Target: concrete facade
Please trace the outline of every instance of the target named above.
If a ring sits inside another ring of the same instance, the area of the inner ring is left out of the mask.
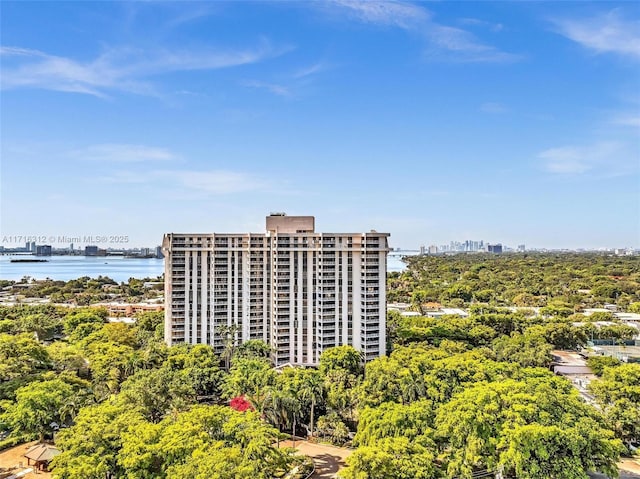
[[[166,234],[163,241],[163,252],[165,256],[165,339],[169,345],[185,342],[210,344],[220,353],[223,349],[227,332],[232,331],[238,343],[253,339],[263,340],[273,348],[272,360],[277,364],[316,365],[323,350],[340,345],[351,345],[362,352],[367,362],[386,353],[386,278],[388,243],[386,233],[316,233],[314,229],[315,219],[309,216],[300,217],[273,214],[267,216],[267,233],[226,234]]]

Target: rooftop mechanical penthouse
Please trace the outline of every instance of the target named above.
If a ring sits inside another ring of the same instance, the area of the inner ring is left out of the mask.
[[[266,217],[266,233],[230,234],[226,233],[188,234],[169,233],[164,236],[163,249],[165,261],[165,338],[169,345],[186,342],[210,344],[220,353],[223,349],[228,332],[232,331],[238,344],[251,339],[263,340],[273,348],[272,359],[275,364],[316,365],[322,352],[334,346],[351,345],[363,353],[365,360],[369,361],[385,354],[386,271],[389,234],[372,231],[368,233],[316,233],[314,216],[287,216],[281,212]]]

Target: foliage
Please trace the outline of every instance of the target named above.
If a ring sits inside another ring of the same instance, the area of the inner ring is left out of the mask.
[[[503,361],[511,361],[516,362],[524,367],[546,367],[550,365],[551,361],[551,354],[552,347],[539,335],[529,332],[522,334],[515,332],[508,337],[503,336],[495,340],[493,344],[497,359]]]
[[[60,379],[53,379],[48,381],[34,382],[17,390],[15,403],[10,404],[0,418],[0,421],[8,426],[13,430],[29,434],[38,434],[42,440],[47,433],[51,433],[53,429],[51,425],[55,423],[60,425],[72,416],[76,411],[68,411],[65,415],[65,406],[76,392],[73,387]]]
[[[589,384],[589,389],[604,412],[610,426],[625,443],[640,443],[640,364],[621,364],[604,367],[601,380],[593,381]]]
[[[508,469],[514,469],[526,477],[557,477],[586,477],[583,472],[596,469],[606,472],[616,471],[616,459],[622,444],[613,438],[613,433],[604,429],[602,419],[595,410],[581,401],[576,391],[562,379],[550,377],[541,377],[527,381],[505,381],[498,383],[480,383],[461,392],[438,410],[436,421],[437,431],[440,437],[446,438],[447,474],[471,474],[474,469],[483,468],[492,469],[502,464]],[[566,442],[568,450],[565,454],[548,454]],[[556,475],[563,470],[574,475]],[[575,475],[576,471],[582,471],[580,475]]]
[[[319,363],[319,370],[324,376],[333,372],[343,372],[355,376],[362,374],[362,358],[361,354],[351,346],[338,346],[327,350],[322,353]]]
[[[470,256],[410,258],[408,271],[389,274],[389,300],[404,300],[426,315],[434,301],[468,307],[470,316],[409,317],[388,313],[388,355],[363,365],[363,355],[348,345],[323,351],[318,369],[290,367],[276,371],[269,362],[270,348],[259,340],[238,345],[236,328],[223,329],[224,351],[219,357],[208,345],[167,347],[161,340],[163,313],[140,313],[136,325],[106,323],[106,311],[89,308],[30,307],[0,308],[0,398],[4,400],[1,424],[15,435],[26,427],[43,435],[52,421],[67,425],[56,438],[62,453],[54,462],[57,477],[187,478],[281,477],[292,465],[290,451],[273,446],[287,433],[307,432],[340,445],[352,440],[356,448],[341,476],[349,479],[471,477],[475,472],[504,466],[506,476],[529,478],[582,478],[589,469],[613,474],[621,443],[638,441],[640,418],[640,377],[636,368],[598,357],[588,362],[602,378],[591,385],[599,410],[583,402],[569,382],[547,371],[551,348],[575,349],[592,337],[628,338],[630,332],[619,323],[601,327],[575,311],[613,301],[620,306],[640,304],[640,273],[637,260],[599,255],[528,255]],[[47,286],[67,300],[91,302],[112,292],[142,299],[147,293],[139,279],[118,286],[105,279],[82,279]],[[238,412],[222,401],[243,396],[246,400]],[[44,292],[39,283],[29,290]],[[54,340],[44,348],[42,340]]]
[[[434,301],[449,305],[482,301],[501,306],[546,307],[543,313],[553,316],[567,316],[573,313],[575,307],[597,307],[612,302],[617,303],[622,307],[629,303],[640,302],[640,267],[636,257],[624,257],[595,253],[528,253],[518,254],[489,255],[485,254],[464,255],[414,256],[405,258],[408,266],[404,272],[390,274],[388,280],[388,301],[400,301],[414,304],[417,310],[424,313],[420,308],[425,303]],[[550,304],[551,300],[560,300],[554,304]]]
[[[263,359],[268,360],[271,353],[271,349],[268,344],[262,341],[258,340],[249,340],[238,346],[235,352],[234,358],[257,359]]]
[[[612,439],[612,434],[607,432],[603,435],[598,425],[586,419],[580,419],[574,427],[544,426],[538,424],[518,425],[508,432],[505,442],[509,444],[509,449],[502,454],[501,461],[510,469],[514,470],[518,478],[529,479],[588,479],[587,471],[599,470],[605,472],[611,477],[616,477],[618,473],[616,462],[612,460],[620,450],[620,444]]]
[[[381,439],[388,437],[405,437],[412,441],[418,441],[424,444],[429,442],[433,436],[432,426],[434,418],[433,402],[423,399],[407,405],[388,402],[382,404],[376,408],[366,408],[361,412],[357,434],[354,438],[354,446],[372,445]]]
[[[258,401],[262,396],[266,387],[275,385],[277,373],[273,370],[268,362],[262,359],[237,359],[233,364],[225,380],[223,387],[226,397],[230,398],[238,396],[245,396],[251,401]]]
[[[380,440],[371,445],[358,448],[347,460],[348,467],[341,471],[339,477],[346,479],[432,479],[436,472],[434,452],[430,444],[424,445],[417,441],[412,441],[404,437],[390,437]]]
[[[622,363],[618,359],[610,356],[590,356],[587,360],[587,364],[592,371],[598,376],[602,376],[605,368],[618,366]]]
[[[338,445],[343,445],[349,440],[349,431],[347,427],[340,418],[337,413],[332,412],[319,418],[317,424],[317,432],[323,439],[328,440],[333,444]]]
[[[47,279],[43,280],[30,280],[26,278],[19,283],[0,280],[0,284],[4,287],[9,287],[12,294],[18,294],[25,297],[34,298],[50,298],[53,303],[60,303],[73,304],[83,306],[103,301],[118,299],[129,301],[139,301],[143,299],[156,298],[162,294],[163,287],[161,283],[150,288],[145,288],[144,283],[148,281],[159,281],[163,278],[150,278],[140,279],[130,278],[128,282],[119,284],[110,278],[103,276],[92,278],[87,276],[67,281],[63,281]],[[20,288],[26,283],[30,284],[28,288]]]
[[[8,381],[49,369],[50,364],[50,359],[45,348],[28,333],[18,334],[19,335],[0,334],[0,381]]]
[[[84,479],[104,479],[108,473],[121,477],[125,476],[126,471],[120,464],[118,455],[122,446],[122,434],[127,431],[140,431],[145,422],[141,413],[130,406],[114,400],[108,400],[100,404],[84,408],[80,411],[73,426],[60,432],[56,438],[56,445],[61,450],[61,454],[53,459],[56,477],[60,479],[74,479],[80,477]]]

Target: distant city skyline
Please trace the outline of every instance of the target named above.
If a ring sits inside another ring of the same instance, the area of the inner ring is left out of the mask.
[[[640,247],[640,91],[640,4],[627,2],[500,2],[426,3],[339,0],[323,2],[2,2],[0,127],[0,236],[76,237],[129,236],[126,244],[100,244],[104,247],[155,247],[165,232],[262,232],[261,218],[273,210],[293,215],[314,211],[320,231],[389,231],[389,246],[413,249],[467,237],[527,248],[584,249]]]

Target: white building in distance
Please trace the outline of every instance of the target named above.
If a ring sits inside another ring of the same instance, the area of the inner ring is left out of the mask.
[[[238,343],[253,339],[265,341],[273,348],[272,359],[275,364],[316,365],[322,352],[334,346],[350,345],[362,352],[365,360],[369,361],[386,353],[386,272],[389,234],[372,231],[368,233],[316,233],[314,216],[289,216],[276,212],[266,218],[266,233],[224,234],[165,234],[162,248],[165,259],[165,339],[169,345],[186,343],[212,345],[218,353],[222,352],[228,332],[232,331]]]

